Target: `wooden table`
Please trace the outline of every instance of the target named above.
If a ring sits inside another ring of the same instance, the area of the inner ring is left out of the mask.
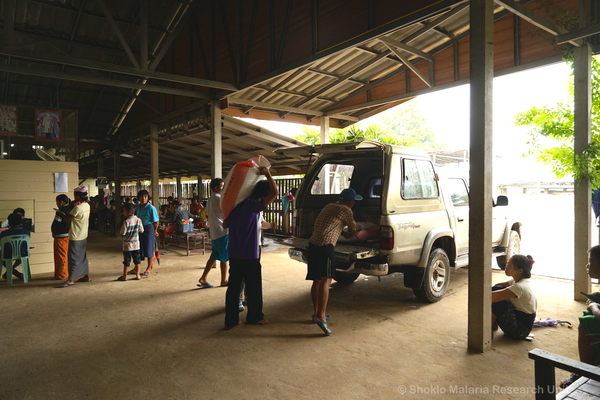
[[[187,252],[187,256],[194,252],[202,252],[202,254],[205,254],[206,240],[206,232],[197,230],[192,233],[175,232],[171,234],[175,237],[175,244],[170,243],[166,244],[164,241],[164,233],[163,236],[163,248],[169,245],[177,247],[185,248]],[[190,238],[202,238],[202,247],[197,249],[195,248],[190,248]],[[184,237],[185,241],[185,246],[179,244],[179,239]]]

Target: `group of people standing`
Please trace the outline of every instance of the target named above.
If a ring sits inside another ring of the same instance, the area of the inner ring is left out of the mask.
[[[88,201],[88,187],[80,186],[74,190],[74,197],[72,201],[64,194],[56,197],[56,213],[51,228],[54,241],[54,255],[55,267],[54,280],[66,280],[57,288],[67,288],[73,286],[77,282],[91,282],[88,259],[86,250],[90,217],[90,205]],[[148,276],[153,270],[155,258],[155,238],[157,234],[158,222],[158,214],[156,210],[149,202],[149,194],[145,189],[138,193],[138,202],[135,206],[130,203],[124,205],[124,214],[126,218],[121,228],[121,233],[124,237],[123,248],[125,273],[117,280],[126,281],[128,274],[134,274],[138,280],[142,276]],[[148,264],[145,272],[141,275],[139,270],[140,262],[143,258],[148,258]],[[135,266],[131,271],[126,272],[132,260]]]

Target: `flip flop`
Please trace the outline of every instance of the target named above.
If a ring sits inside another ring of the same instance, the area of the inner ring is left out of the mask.
[[[332,330],[328,329],[328,326],[326,321],[322,321],[316,318],[317,317],[313,315],[313,321],[322,329],[326,336],[330,336],[332,332],[330,331]]]
[[[330,315],[326,315],[326,322],[330,322],[332,318],[331,317]],[[317,317],[313,314],[312,316],[313,320]]]
[[[203,288],[211,288],[215,287],[211,284],[207,282],[208,283],[201,284],[197,284],[198,287]]]
[[[128,271],[128,273],[126,274],[131,275],[136,275],[135,271],[131,270],[133,271]]]
[[[87,279],[86,281],[86,279],[82,277],[83,278],[79,278],[76,282],[87,283],[87,282],[91,282],[93,280],[91,279]]]
[[[150,276],[151,272],[149,271],[145,271],[142,275],[148,277],[146,276]]]
[[[140,280],[143,278],[139,278],[135,277],[137,278],[132,278],[132,280]]]
[[[57,288],[65,288],[70,287],[75,285],[75,283],[65,283],[63,284],[58,286]]]
[[[128,279],[124,279],[123,276],[119,276],[117,279],[117,281],[126,282],[127,280]]]

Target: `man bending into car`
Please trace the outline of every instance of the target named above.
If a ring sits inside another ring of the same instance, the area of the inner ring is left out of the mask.
[[[311,294],[314,310],[312,318],[328,337],[332,331],[327,327],[331,316],[325,315],[329,296],[329,288],[335,268],[335,246],[341,233],[349,239],[359,229],[353,217],[352,208],[357,200],[362,200],[362,196],[356,194],[354,189],[348,188],[341,192],[339,201],[326,205],[316,219],[312,235],[309,240],[308,257],[308,269],[306,280],[312,280]],[[348,226],[348,231],[342,233],[344,226]]]

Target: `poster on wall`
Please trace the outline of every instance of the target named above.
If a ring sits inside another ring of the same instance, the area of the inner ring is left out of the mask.
[[[9,106],[0,106],[0,135],[10,135],[14,136],[17,135],[17,107]]]
[[[60,110],[49,110],[35,109],[36,125],[36,140],[61,141],[61,121],[62,115]]]

